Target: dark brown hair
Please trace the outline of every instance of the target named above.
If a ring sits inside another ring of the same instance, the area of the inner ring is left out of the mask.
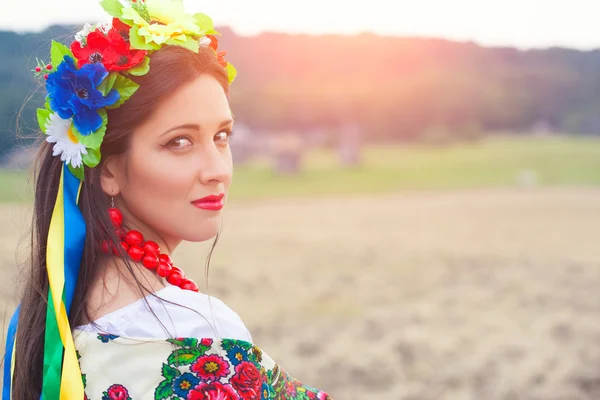
[[[59,157],[52,156],[52,145],[43,141],[36,160],[34,172],[34,208],[31,235],[30,258],[26,267],[26,283],[21,298],[21,307],[18,325],[15,368],[13,383],[13,398],[21,400],[38,400],[41,392],[48,279],[46,268],[46,245],[51,218],[58,189],[62,163]],[[101,148],[102,159],[127,151],[130,137],[134,129],[146,120],[161,101],[179,88],[203,74],[209,74],[217,80],[228,94],[228,82],[226,70],[220,65],[215,52],[210,47],[201,47],[198,54],[178,46],[167,46],[151,54],[150,73],[141,77],[130,77],[141,86],[133,96],[117,109],[108,111],[108,127]],[[85,178],[80,196],[79,206],[87,227],[85,243],[77,285],[69,317],[71,327],[88,320],[87,293],[98,273],[96,266],[103,255],[97,244],[104,239],[111,240],[122,251],[107,212],[111,201],[100,186],[100,165],[92,169],[86,167]],[[128,269],[131,277],[142,293],[151,292],[135,276],[129,264]]]

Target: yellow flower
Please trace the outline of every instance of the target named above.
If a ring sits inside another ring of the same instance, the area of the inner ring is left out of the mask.
[[[192,15],[186,13],[181,0],[146,0],[144,4],[148,14],[150,21],[144,18],[132,7],[123,7],[120,19],[132,27],[130,31],[131,48],[143,50],[156,50],[165,44],[182,46],[196,52],[198,51],[200,37],[207,34],[215,34],[212,21],[208,16],[200,13]]]

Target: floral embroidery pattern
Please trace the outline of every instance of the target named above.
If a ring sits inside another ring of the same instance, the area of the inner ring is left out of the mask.
[[[230,339],[224,339],[215,344],[213,339],[178,338],[166,340],[176,346],[162,366],[161,374],[164,379],[155,390],[154,400],[332,400],[326,393],[305,385],[283,372],[277,364],[268,370],[262,365],[263,355],[260,349],[248,342]],[[130,400],[126,397],[114,397],[119,400]],[[112,400],[112,396],[106,398]]]
[[[190,373],[185,373],[174,379],[173,384],[173,391],[174,395],[178,396],[181,398],[187,398],[188,394],[194,387],[200,383],[200,380],[194,375]]]
[[[229,363],[223,358],[215,354],[207,356],[203,356],[197,359],[191,366],[192,371],[198,374],[199,378],[204,381],[216,381],[229,375]]]
[[[223,384],[218,382],[206,383],[202,382],[194,388],[195,389],[189,392],[188,399],[191,400],[211,400],[215,399],[222,400],[236,400],[240,399],[235,390],[231,385],[227,384]]]
[[[84,390],[84,400],[90,400],[85,392],[85,389],[87,385],[87,378],[86,374],[82,373],[82,378]],[[78,350],[76,350],[76,354],[78,362],[79,365],[81,356]]]
[[[118,335],[108,334],[98,334],[97,338],[101,341],[101,342],[106,343],[119,337]]]
[[[119,384],[114,384],[107,389],[103,394],[102,400],[132,400],[129,395],[128,391],[123,385]]]

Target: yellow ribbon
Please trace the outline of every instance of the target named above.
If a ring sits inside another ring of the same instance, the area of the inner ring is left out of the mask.
[[[47,266],[49,283],[54,307],[57,312],[56,316],[61,340],[65,349],[63,360],[60,391],[60,400],[80,400],[84,398],[84,388],[71,330],[65,306],[62,300],[65,281],[64,270],[64,206],[63,183],[63,172],[61,175],[57,197],[50,225],[47,250]]]

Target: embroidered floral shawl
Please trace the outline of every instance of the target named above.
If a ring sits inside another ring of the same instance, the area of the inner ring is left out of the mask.
[[[74,337],[85,387],[86,399],[93,400],[176,400],[180,399],[197,400],[264,400],[269,399],[284,400],[331,400],[327,393],[305,385],[285,373],[270,357],[254,344],[245,341],[232,339],[193,338],[159,339],[133,338],[79,331],[74,332]]]

